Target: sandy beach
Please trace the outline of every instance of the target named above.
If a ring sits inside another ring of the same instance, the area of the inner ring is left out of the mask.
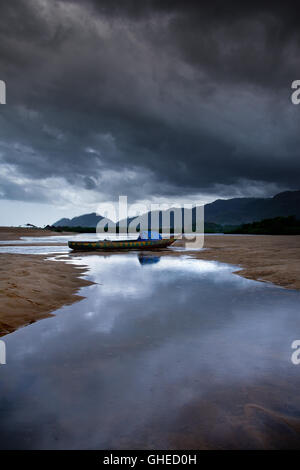
[[[79,288],[92,283],[80,277],[87,271],[84,266],[79,267],[67,263],[50,260],[44,255],[31,255],[0,253],[0,336],[10,333],[21,327],[50,316],[53,311],[63,306],[77,301],[82,298],[77,293]],[[7,241],[18,240],[22,237],[46,237],[58,235],[73,235],[68,233],[59,233],[41,229],[16,227],[0,227],[0,241]],[[0,246],[13,246],[12,242]],[[33,242],[25,246],[34,246]],[[39,243],[38,247],[44,245]],[[18,246],[23,246],[19,242]]]
[[[300,289],[300,236],[279,236],[263,235],[251,236],[239,235],[213,236],[206,236],[204,246],[206,250],[199,252],[191,252],[190,255],[199,259],[214,260],[241,266],[235,273],[247,278],[267,282],[271,282],[276,285],[291,289]]]
[[[45,259],[45,256],[33,255],[5,254],[0,254],[0,336],[10,333],[22,326],[25,326],[38,320],[51,316],[51,312],[66,304],[70,304],[81,299],[77,292],[80,287],[91,284],[90,282],[79,277],[85,272],[85,267],[79,267],[62,262],[49,260]]]
[[[36,228],[12,227],[6,226],[2,226],[0,229],[0,241],[18,240],[23,237],[45,237],[63,235],[73,235],[69,232],[56,232],[44,229]]]
[[[40,319],[50,316],[53,311],[66,304],[70,304],[81,299],[77,294],[79,288],[91,283],[81,277],[85,271],[85,266],[79,267],[60,261],[48,260],[46,255],[26,255],[1,253],[0,258],[0,279],[1,283],[0,298],[0,336],[4,335]],[[235,273],[250,279],[273,283],[280,286],[291,289],[300,289],[300,236],[226,236],[210,235],[205,238],[205,250],[197,252],[193,251],[187,251],[183,253],[199,259],[212,260],[233,264],[240,267]],[[34,229],[25,229],[2,227],[0,231],[0,240],[16,240],[23,236],[49,236],[57,233]],[[158,255],[182,256],[183,251],[168,251],[157,252]],[[182,242],[178,241],[177,246]]]

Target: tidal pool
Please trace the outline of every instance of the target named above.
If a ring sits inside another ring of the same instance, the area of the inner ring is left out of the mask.
[[[300,442],[300,366],[293,365],[291,343],[300,337],[300,293],[245,279],[232,274],[234,267],[224,264],[193,259],[185,256],[159,256],[132,253],[103,256],[92,254],[83,257],[66,255],[73,263],[89,265],[88,278],[96,283],[80,290],[80,294],[87,298],[77,303],[57,310],[54,317],[40,321],[4,337],[7,350],[7,364],[0,367],[0,448],[5,449],[213,449],[300,448]]]

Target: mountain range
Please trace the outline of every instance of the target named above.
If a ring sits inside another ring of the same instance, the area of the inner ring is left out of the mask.
[[[205,223],[210,223],[224,225],[238,225],[264,219],[282,216],[288,216],[292,215],[300,220],[300,190],[296,191],[286,191],[269,198],[247,198],[219,199],[204,206],[205,214]],[[52,225],[55,227],[96,227],[97,223],[104,218],[96,213],[90,213],[75,217],[71,219],[65,218],[59,220]],[[150,216],[147,213],[145,217]]]

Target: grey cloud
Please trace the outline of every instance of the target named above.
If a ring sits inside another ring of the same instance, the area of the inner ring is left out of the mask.
[[[298,188],[300,164],[298,153],[300,143],[298,133],[299,111],[289,100],[291,80],[298,78],[297,53],[299,49],[298,23],[288,4],[273,2],[271,8],[262,3],[235,7],[229,3],[209,2],[199,7],[196,2],[121,2],[63,1],[43,3],[23,0],[8,2],[1,6],[0,33],[0,78],[7,81],[8,105],[0,108],[0,165],[9,164],[29,181],[62,178],[79,189],[98,192],[109,199],[123,193],[135,199],[157,196],[183,196],[193,194],[248,195],[250,189],[261,193],[263,186],[267,194],[276,188]],[[13,183],[5,192],[7,198],[26,198]],[[42,196],[36,191],[37,201]]]

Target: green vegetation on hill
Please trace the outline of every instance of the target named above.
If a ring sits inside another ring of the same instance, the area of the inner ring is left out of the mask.
[[[277,217],[270,219],[264,219],[260,221],[256,221],[252,223],[240,225],[240,226],[226,233],[239,234],[253,234],[286,235],[300,235],[300,221],[294,216],[289,216],[287,217]]]

